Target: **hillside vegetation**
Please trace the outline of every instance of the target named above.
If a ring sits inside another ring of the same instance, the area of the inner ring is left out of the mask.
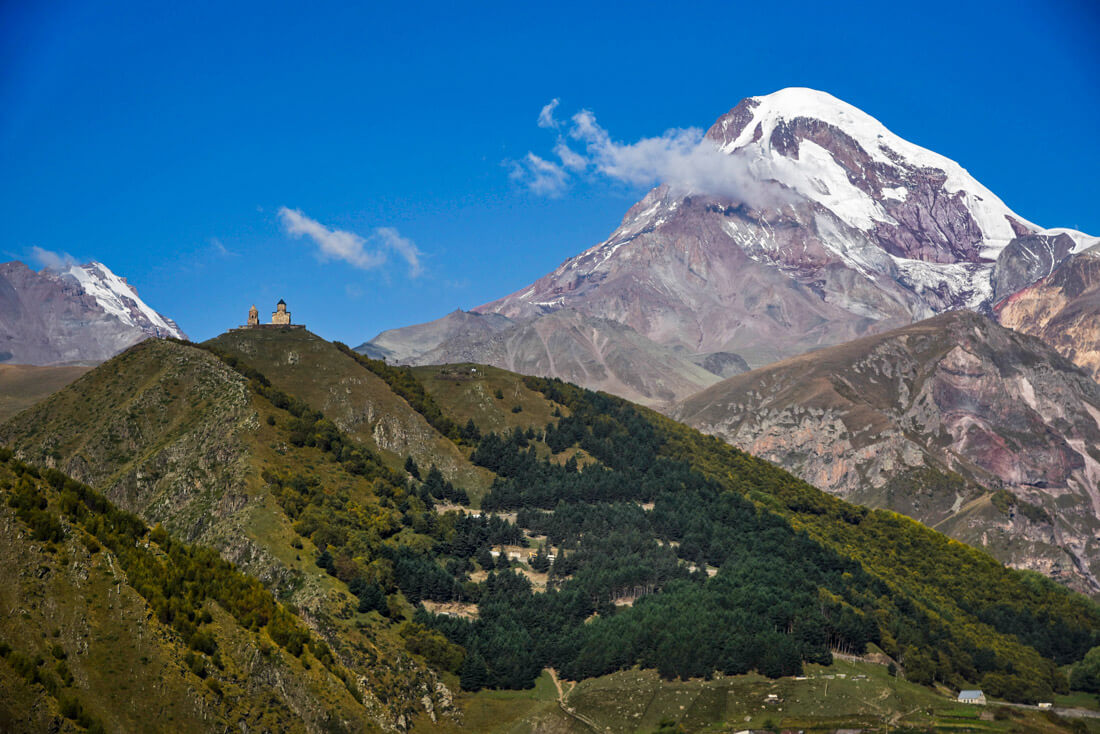
[[[358,731],[374,728],[350,673],[336,662],[328,648],[293,612],[277,602],[257,580],[238,571],[210,549],[174,541],[162,528],[149,529],[140,519],[113,506],[104,496],[54,470],[37,471],[0,449],[0,523],[4,536],[19,542],[0,551],[0,567],[6,580],[2,593],[5,608],[22,610],[0,620],[0,670],[6,695],[0,698],[0,727],[7,731],[55,730],[140,731],[159,719],[172,731],[206,731],[239,727],[285,731]]]
[[[335,686],[301,694],[313,706],[343,690],[370,726],[400,731],[412,725],[455,727],[489,709],[508,719],[532,706],[523,696],[490,699],[463,691],[530,689],[549,666],[570,680],[592,680],[641,667],[668,681],[751,674],[775,678],[830,664],[834,655],[880,648],[911,684],[983,687],[991,695],[1017,701],[1049,700],[1068,686],[1062,670],[1100,642],[1100,611],[1092,602],[1035,575],[1008,570],[986,555],[895,514],[859,508],[825,494],[780,469],[626,401],[567,385],[469,365],[387,372],[303,331],[234,332],[204,345],[159,342],[139,345],[1,427],[0,436],[24,462],[55,467],[95,488],[18,462],[8,501],[29,542],[76,548],[89,533],[127,577],[137,608],[147,608],[170,644],[201,659],[206,625],[222,623],[241,639],[265,640]],[[148,546],[174,581],[150,585],[139,548]],[[49,691],[32,678],[11,688],[24,699]],[[113,518],[105,527],[123,539],[99,538],[97,513]],[[293,708],[301,727],[320,732],[322,725]],[[200,583],[196,563],[213,575]]]
[[[565,578],[554,594],[531,595],[524,589],[490,587],[492,599],[505,594],[500,627],[529,619],[533,650],[568,674],[584,677],[639,663],[672,678],[754,669],[775,674],[797,673],[803,661],[827,659],[830,647],[860,652],[869,641],[882,646],[916,682],[980,683],[994,695],[1021,700],[1047,699],[1066,684],[1054,665],[1076,660],[1096,642],[1100,615],[1094,603],[1039,577],[1006,569],[990,557],[895,514],[856,507],[822,493],[772,465],[624,401],[552,381],[524,379],[572,414],[547,428],[543,439],[552,453],[578,446],[600,463],[580,470],[541,459],[519,434],[484,437],[472,458],[495,470],[499,477],[482,506],[517,511],[517,523],[555,545]],[[454,639],[478,645],[496,618],[488,618],[483,600],[480,618],[474,624],[440,617],[433,621]],[[615,608],[614,601],[628,592],[637,597],[632,606]],[[559,625],[554,603],[575,614]],[[525,599],[534,607],[530,613],[512,613]],[[749,643],[733,630],[751,630]],[[701,570],[705,565],[718,570],[711,578]]]

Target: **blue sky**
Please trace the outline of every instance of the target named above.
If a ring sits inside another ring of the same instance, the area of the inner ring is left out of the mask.
[[[550,158],[554,140],[536,121],[542,106],[559,97],[563,113],[590,109],[615,139],[630,141],[682,127],[707,127],[742,98],[796,85],[823,89],[867,111],[899,135],[958,161],[1019,214],[1043,226],[1069,226],[1100,235],[1100,12],[1092,1],[1042,2],[866,4],[838,7],[831,3],[470,3],[370,4],[192,3],[1,3],[0,24],[0,260],[20,259],[40,267],[35,249],[103,262],[137,286],[142,298],[201,340],[243,321],[253,301],[265,312],[285,297],[296,319],[326,337],[357,344],[383,329],[420,322],[488,301],[520,288],[608,235],[643,190],[606,180],[575,180],[553,197],[535,192],[510,176],[511,164],[531,151]],[[322,258],[309,229],[318,227],[333,249],[351,256]]]

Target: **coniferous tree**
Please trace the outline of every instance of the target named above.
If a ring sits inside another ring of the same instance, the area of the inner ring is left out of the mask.
[[[461,432],[461,437],[467,441],[476,442],[480,440],[481,436],[480,431],[471,417],[465,425]]]
[[[484,688],[488,680],[488,671],[485,661],[477,651],[473,650],[467,654],[460,669],[460,685],[463,690],[476,691]]]
[[[536,571],[542,573],[549,571],[551,564],[544,544],[540,544],[539,548],[535,555],[531,558],[530,563],[531,568]]]

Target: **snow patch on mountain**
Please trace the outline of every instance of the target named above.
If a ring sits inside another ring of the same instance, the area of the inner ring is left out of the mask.
[[[1008,216],[1033,229],[1039,228],[1015,214],[992,192],[976,180],[959,163],[898,137],[871,115],[824,92],[805,88],[787,88],[765,96],[753,97],[752,118],[735,139],[722,146],[723,153],[749,153],[761,172],[771,172],[775,180],[830,208],[850,224],[866,230],[875,221],[888,221],[879,204],[865,192],[850,184],[838,186],[838,193],[823,194],[806,171],[807,165],[835,182],[836,169],[848,181],[842,167],[834,161],[830,165],[822,159],[822,153],[831,160],[829,153],[807,141],[801,141],[798,161],[790,160],[773,150],[772,133],[781,123],[799,118],[816,119],[839,129],[854,139],[875,162],[894,167],[901,165],[913,169],[937,169],[947,175],[943,188],[949,193],[962,192],[967,208],[983,233],[984,241],[983,258],[992,259],[1016,236]],[[886,195],[890,198],[904,198],[895,187]],[[840,208],[827,202],[839,198],[844,202]],[[809,161],[802,161],[803,152],[808,150]]]
[[[984,263],[935,263],[898,257],[890,255],[897,269],[897,280],[928,301],[932,301],[935,294],[950,294],[963,302],[953,305],[972,310],[978,310],[991,299],[993,294],[992,276],[994,265]]]
[[[757,179],[763,181],[773,180],[778,181],[821,204],[850,226],[865,231],[873,229],[875,222],[897,224],[877,201],[851,183],[845,170],[828,151],[815,143],[805,140],[800,143],[799,156],[797,160],[785,156],[757,150],[746,151],[750,158],[749,168]]]
[[[1100,245],[1100,237],[1092,236],[1074,229],[1064,228],[1050,228],[1038,232],[1036,234],[1053,237],[1062,234],[1066,235],[1074,241],[1075,245],[1070,254],[1076,254],[1081,253],[1089,249]]]
[[[93,262],[83,265],[72,265],[64,274],[73,277],[88,295],[92,296],[101,308],[127,325],[142,329],[156,336],[165,337],[185,338],[183,332],[176,326],[172,324],[141,300],[134,288],[101,263]]]

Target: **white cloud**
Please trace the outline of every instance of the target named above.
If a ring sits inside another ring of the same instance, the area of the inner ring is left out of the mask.
[[[400,235],[397,230],[389,227],[376,228],[368,238],[355,233],[342,230],[330,229],[299,211],[284,206],[280,208],[278,214],[287,233],[296,237],[307,236],[318,247],[320,258],[342,260],[360,269],[369,270],[379,268],[388,261],[387,251],[394,251],[408,264],[410,277],[418,277],[423,271],[420,259],[422,254],[413,241]]]
[[[569,137],[584,146],[583,153],[573,149],[559,135],[553,149],[560,163],[529,153],[523,161],[513,165],[513,178],[522,181],[535,193],[553,196],[560,195],[569,185],[573,175],[587,172],[634,186],[649,187],[664,184],[680,194],[704,194],[743,202],[754,208],[780,205],[790,200],[779,186],[753,175],[749,161],[742,155],[724,153],[697,128],[672,129],[657,137],[644,138],[632,143],[617,142],[599,125],[592,111],[582,110],[572,116]],[[541,110],[539,127],[561,127],[552,115],[557,104],[557,98]],[[544,119],[555,124],[543,124]]]
[[[211,237],[210,243],[215,253],[222,257],[235,257],[239,256],[239,253],[228,249],[217,237]]]
[[[561,160],[565,168],[575,171],[582,171],[588,167],[588,160],[582,155],[572,150],[563,140],[559,139],[554,148],[554,152]]]
[[[421,253],[411,240],[400,235],[396,229],[388,227],[380,227],[375,230],[375,236],[386,248],[396,252],[406,261],[409,267],[409,276],[415,278],[422,274],[423,269],[420,260]]]
[[[561,165],[544,159],[537,155],[529,152],[523,160],[511,162],[511,178],[522,182],[535,193],[553,197],[560,196],[568,186],[568,174]]]
[[[305,215],[299,210],[292,210],[285,206],[280,208],[278,213],[286,231],[294,237],[308,236],[318,246],[322,258],[343,260],[361,269],[373,269],[385,264],[385,253],[367,251],[366,240],[359,235],[347,231],[330,229]]]
[[[32,246],[30,258],[45,268],[58,271],[66,270],[77,263],[77,259],[67,253],[51,251],[37,246]]]
[[[542,128],[558,128],[560,123],[554,117],[554,111],[560,103],[560,98],[554,98],[541,109],[538,118],[538,126]]]

